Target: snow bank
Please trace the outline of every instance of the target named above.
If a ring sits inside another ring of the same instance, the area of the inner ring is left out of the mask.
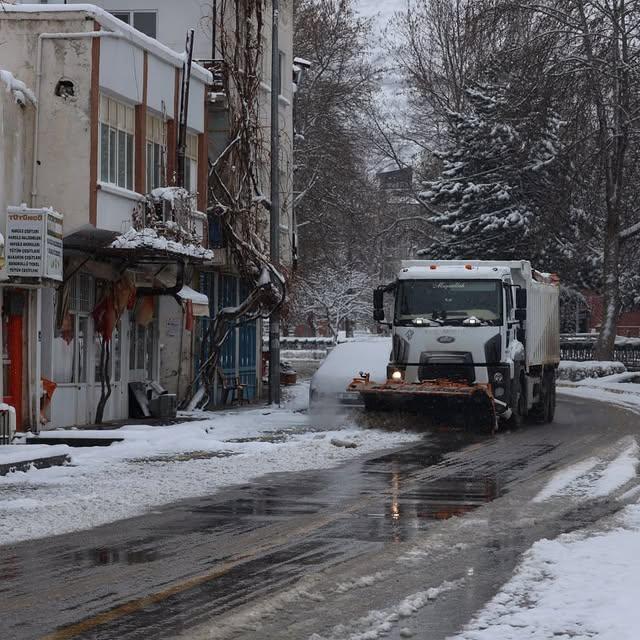
[[[586,378],[597,378],[626,372],[626,368],[623,363],[612,361],[561,361],[558,370],[558,380],[580,381]]]
[[[366,616],[349,623],[337,625],[325,635],[313,634],[308,640],[373,640],[388,637],[390,632],[397,629],[401,637],[413,637],[413,632],[409,626],[412,617],[419,611],[435,600],[442,594],[461,587],[463,583],[463,579],[455,581],[447,581],[436,587],[432,587],[407,596],[398,604],[387,609],[370,611]]]
[[[372,380],[382,382],[386,380],[386,367],[388,363],[391,350],[391,338],[369,338],[367,339],[350,341],[338,344],[329,354],[313,377],[311,383],[311,390],[319,395],[332,395],[345,392],[350,381],[361,372],[369,372]]]
[[[592,499],[607,496],[623,486],[636,477],[636,472],[639,461],[639,450],[638,445],[634,438],[623,438],[616,446],[623,449],[610,461],[593,457],[579,462],[556,473],[534,499],[533,502],[543,502],[552,497],[559,497],[568,496],[580,499]]]
[[[416,434],[394,433],[371,429],[366,430],[347,424],[338,429],[322,430],[311,424],[301,409],[306,407],[307,389],[303,384],[289,391],[291,404],[282,409],[259,408],[240,411],[213,413],[199,412],[200,420],[165,427],[129,426],[116,431],[125,441],[106,447],[64,448],[71,457],[71,466],[12,474],[0,478],[0,544],[69,532],[141,514],[153,507],[187,498],[211,494],[222,487],[245,482],[267,473],[331,467],[366,453],[393,447],[419,439]],[[357,448],[337,448],[330,441],[336,437],[355,443]],[[32,445],[18,447],[26,450]]]
[[[490,602],[453,640],[546,640],[550,638],[598,638],[602,640],[636,640],[640,626],[640,608],[636,605],[640,587],[640,505],[634,505],[625,509],[617,527],[612,530],[595,533],[579,533],[565,534],[554,540],[540,540],[527,552],[515,575]]]

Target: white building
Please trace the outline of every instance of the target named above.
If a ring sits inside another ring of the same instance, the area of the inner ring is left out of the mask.
[[[206,248],[207,136],[205,99],[212,75],[197,64],[192,66],[187,131],[186,186],[193,192],[197,210],[184,223],[191,232],[189,244],[162,240],[140,247],[140,233],[131,233],[115,247],[110,243],[130,229],[150,226],[134,212],[150,190],[171,184],[175,168],[176,139],[183,56],[96,7],[51,5],[4,6],[0,14],[0,66],[32,90],[23,92],[25,106],[15,103],[16,85],[1,91],[2,127],[0,131],[0,223],[5,230],[8,210],[23,203],[35,211],[50,207],[64,215],[64,286],[42,288],[51,278],[11,280],[23,287],[15,302],[4,305],[4,328],[12,311],[21,313],[26,336],[21,397],[11,399],[22,408],[20,428],[35,427],[42,407],[45,421],[52,426],[92,423],[101,392],[99,323],[112,319],[110,306],[105,321],[97,319],[101,300],[121,299],[126,290],[136,305],[123,311],[113,329],[109,367],[112,388],[103,419],[127,418],[130,413],[130,381],[158,381],[174,392],[180,376],[188,382],[193,335],[184,333],[184,311],[175,294],[189,281],[194,267],[214,264],[218,255]],[[56,383],[50,406],[43,400],[42,378]],[[161,210],[161,226],[175,223],[173,209]]]

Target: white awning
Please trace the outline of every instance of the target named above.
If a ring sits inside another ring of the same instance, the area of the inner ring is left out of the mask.
[[[197,291],[186,285],[184,285],[177,295],[184,301],[190,300],[192,302],[193,314],[194,316],[205,317],[209,317],[209,301],[207,295]]]

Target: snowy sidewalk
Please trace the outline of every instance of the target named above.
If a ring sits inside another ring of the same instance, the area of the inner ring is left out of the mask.
[[[535,543],[524,555],[514,575],[499,592],[465,627],[453,640],[546,640],[550,638],[567,639],[636,640],[640,623],[640,609],[636,606],[640,592],[640,506],[637,502],[640,492],[637,477],[639,447],[634,437],[620,440],[617,454],[612,459],[590,458],[565,468],[555,474],[533,501],[539,503],[566,499],[583,504],[596,499],[618,502],[621,509],[616,515],[604,518],[591,527],[562,535],[553,540],[543,539]],[[636,502],[625,507],[628,501]]]
[[[157,506],[187,498],[210,494],[225,486],[242,483],[267,473],[332,467],[365,453],[397,446],[418,439],[418,435],[361,428],[347,422],[335,424],[317,423],[300,410],[306,408],[307,385],[299,385],[296,396],[282,408],[259,407],[248,410],[197,414],[203,419],[165,427],[127,426],[117,430],[123,441],[107,447],[65,448],[71,460],[69,466],[12,473],[0,478],[0,544],[69,532],[141,514]],[[331,440],[356,444],[355,448],[334,445]],[[35,445],[20,445],[25,451]]]
[[[574,382],[563,380],[558,382],[558,392],[562,394],[596,400],[623,407],[637,412],[640,411],[640,372],[626,372],[598,378],[587,378]]]

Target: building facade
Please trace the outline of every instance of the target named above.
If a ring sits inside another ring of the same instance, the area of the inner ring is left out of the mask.
[[[234,91],[233,84],[218,76],[215,71],[230,63],[231,57],[226,49],[237,28],[236,11],[241,3],[231,0],[218,0],[205,4],[198,0],[141,0],[133,4],[125,0],[99,0],[94,3],[116,17],[176,51],[184,51],[188,29],[195,30],[193,58],[214,72],[214,86],[208,93],[206,104],[208,124],[207,136],[209,161],[213,163],[229,142],[230,122],[235,116],[236,95],[222,95]],[[294,96],[293,69],[293,0],[281,0],[279,15],[279,59],[281,80],[278,87],[280,150],[280,267],[286,272],[292,267],[294,256],[293,185],[293,104]],[[260,359],[255,356],[254,345],[260,343],[261,325],[259,321],[252,325],[241,327],[232,332],[223,349],[220,368],[226,378],[238,378],[246,388],[249,398],[260,396],[262,383]],[[258,70],[260,81],[258,104],[262,134],[262,144],[260,174],[266,197],[270,197],[270,151],[268,147],[271,127],[271,1],[263,0],[262,48]],[[199,286],[209,295],[212,318],[220,307],[238,305],[247,291],[231,256],[224,254],[223,264],[199,279]],[[214,224],[209,230],[210,246],[224,250],[222,239]],[[208,319],[197,322],[196,339],[206,332]],[[264,210],[263,241],[268,244],[268,213]],[[203,353],[195,346],[193,363],[196,372]],[[67,5],[77,4],[79,0],[67,0]],[[171,366],[164,373],[166,377],[171,373]]]
[[[207,246],[207,95],[212,75],[197,64],[192,66],[186,129],[186,190],[173,189],[183,57],[98,8],[48,5],[41,8],[13,6],[0,13],[0,59],[4,74],[17,80],[3,94],[2,136],[3,178],[0,215],[9,245],[16,232],[9,227],[11,215],[27,217],[43,212],[62,228],[64,258],[58,278],[6,276],[3,285],[4,397],[19,410],[18,429],[92,423],[107,381],[111,392],[104,406],[103,419],[122,419],[146,409],[132,396],[131,383],[156,384],[173,393],[188,385],[195,334],[190,318],[201,300],[194,288],[197,269],[212,269],[220,257]],[[11,384],[13,370],[18,329],[26,336],[22,356],[22,385]],[[16,91],[26,98],[24,106],[16,103]],[[17,118],[23,124],[19,129],[12,125]]]

